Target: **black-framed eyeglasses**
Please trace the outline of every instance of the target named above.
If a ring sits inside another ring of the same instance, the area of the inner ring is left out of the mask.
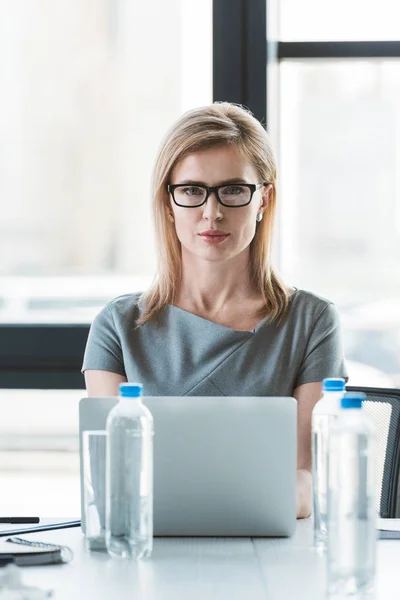
[[[167,185],[167,190],[172,196],[174,203],[181,207],[193,208],[201,206],[206,203],[211,193],[215,192],[217,200],[220,204],[226,207],[240,207],[248,205],[251,201],[255,191],[267,183],[252,184],[236,183],[213,186],[208,186],[189,183],[190,184],[183,184]]]

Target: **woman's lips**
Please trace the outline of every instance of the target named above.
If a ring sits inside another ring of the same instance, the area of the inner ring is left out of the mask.
[[[199,234],[203,241],[209,244],[217,244],[223,242],[230,234],[220,230],[208,230]]]

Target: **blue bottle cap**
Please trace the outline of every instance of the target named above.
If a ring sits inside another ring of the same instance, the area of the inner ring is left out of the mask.
[[[323,391],[330,391],[334,392],[339,391],[344,391],[345,389],[345,380],[342,378],[325,378],[322,382],[322,387]]]
[[[119,386],[119,395],[123,397],[128,397],[135,398],[140,397],[142,396],[143,386],[141,383],[120,383]]]
[[[341,400],[341,407],[344,409],[362,409],[362,403],[367,397],[365,393],[359,392],[346,392]]]

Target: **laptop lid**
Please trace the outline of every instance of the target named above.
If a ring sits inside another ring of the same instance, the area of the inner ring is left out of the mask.
[[[294,398],[286,397],[144,397],[143,402],[151,410],[154,420],[154,536],[288,536],[294,533],[296,521],[297,415],[297,404]],[[81,480],[81,505],[83,509],[82,478],[82,432],[86,430],[104,430],[108,413],[118,400],[114,397],[91,397],[80,400],[79,413]],[[82,528],[85,532],[85,517],[82,509]],[[104,486],[102,486],[100,502],[104,503]]]

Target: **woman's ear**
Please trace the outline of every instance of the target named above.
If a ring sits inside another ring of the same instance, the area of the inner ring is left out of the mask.
[[[261,197],[260,210],[264,210],[266,209],[270,199],[270,197],[272,193],[273,186],[272,184],[268,184],[263,186]]]
[[[166,216],[168,220],[172,223],[175,221],[173,214],[172,207],[167,205],[165,207]]]

